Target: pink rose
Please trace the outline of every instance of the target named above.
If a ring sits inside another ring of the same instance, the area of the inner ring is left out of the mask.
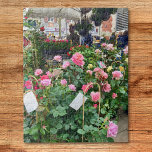
[[[36,69],[35,74],[34,72],[35,76],[38,76],[44,72],[40,69]]]
[[[107,44],[106,49],[109,50],[114,50],[113,44]]]
[[[63,61],[62,60],[62,57],[58,55],[54,57],[54,61],[55,60],[59,62]]]
[[[104,85],[103,83],[102,90],[102,91],[106,92],[110,92],[111,90],[111,85],[107,83],[105,83]]]
[[[72,56],[71,60],[75,63],[75,64],[79,66],[83,66],[84,64],[84,60],[83,62],[84,58],[83,55],[77,52]]]
[[[63,69],[65,69],[70,66],[70,62],[67,61],[66,60],[62,66]]]
[[[107,79],[108,78],[108,74],[98,67],[94,69],[94,72],[96,72],[95,75],[96,78],[100,80],[103,79]]]
[[[91,95],[90,93],[92,100],[92,101],[97,102],[100,98],[100,92],[91,92]]]
[[[119,71],[114,71],[113,73],[112,71],[113,78],[116,78],[114,79],[119,80],[122,76],[123,78],[123,74]]]
[[[65,41],[68,43],[68,40]]]
[[[61,85],[66,86],[67,82],[66,79],[62,79],[64,80],[61,80],[60,84],[61,82]]]
[[[96,107],[99,105],[95,104],[93,106],[94,108],[98,108]]]
[[[99,72],[101,69],[98,67],[94,69],[93,72]]]
[[[111,121],[109,121],[109,126],[107,132],[107,137],[116,137],[116,136],[118,132],[118,126],[114,123]]]
[[[128,53],[128,46],[123,50],[125,55],[129,54]]]
[[[41,85],[44,86],[49,86],[51,84],[51,80],[49,79],[45,79],[41,80]]]
[[[76,89],[75,85],[71,84],[69,85],[68,85],[70,90],[75,91],[76,91]]]
[[[92,75],[92,71],[91,70],[87,70],[86,73],[88,73],[91,77]]]
[[[48,79],[50,78],[46,75],[40,76],[41,78],[41,80]]]
[[[113,92],[112,97],[114,100],[117,96],[117,94],[115,93],[114,94]]]
[[[32,87],[32,81],[28,80],[25,82],[25,86],[27,89],[31,89]]]
[[[103,79],[107,79],[108,78],[108,74],[106,72],[102,71],[102,75]]]
[[[48,77],[52,77],[52,73],[49,71],[47,71],[46,74]]]
[[[106,47],[107,44],[106,43],[102,43],[102,47]]]
[[[86,83],[88,84],[82,86],[82,89],[84,93],[87,93],[90,88],[93,88],[93,83],[91,81],[90,83]]]
[[[97,50],[96,48],[95,53],[100,53],[101,52],[98,48]]]

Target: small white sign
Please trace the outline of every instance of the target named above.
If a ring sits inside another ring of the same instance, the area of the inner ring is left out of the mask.
[[[33,92],[31,91],[27,93],[26,93],[23,98],[23,101],[26,109],[28,113],[29,113],[37,109],[38,105],[37,99],[36,98]]]
[[[79,93],[71,103],[72,104],[68,105],[77,111],[83,104],[83,94],[81,93]],[[84,95],[84,103],[87,99]]]

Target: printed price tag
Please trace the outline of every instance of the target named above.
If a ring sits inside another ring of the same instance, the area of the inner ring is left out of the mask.
[[[29,113],[37,109],[38,105],[37,99],[36,98],[33,92],[31,91],[27,93],[26,93],[23,98],[23,101],[26,109],[28,113]]]
[[[83,94],[81,93],[79,93],[76,97],[71,103],[72,104],[68,105],[77,111],[83,104]],[[87,99],[84,95],[84,103]]]

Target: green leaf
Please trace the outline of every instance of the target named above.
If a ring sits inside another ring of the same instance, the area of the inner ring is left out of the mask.
[[[114,142],[114,139],[112,138],[107,138],[107,141],[110,142]]]
[[[53,114],[54,117],[57,117],[59,115],[58,111],[54,111]]]
[[[30,135],[33,135],[38,134],[38,126],[35,126],[31,128],[29,132]]]
[[[61,129],[62,128],[62,124],[58,123],[56,126],[57,129]]]
[[[105,129],[103,129],[101,130],[102,134],[106,135],[107,134],[107,130]]]
[[[85,125],[84,124],[84,129],[87,133],[89,130],[89,126]]]
[[[63,136],[63,140],[66,140],[69,135],[70,134],[64,134]]]
[[[106,112],[104,108],[101,108],[101,114],[105,114]]]
[[[123,87],[120,87],[119,90],[120,93],[125,94],[125,91]]]
[[[111,80],[111,84],[112,88],[115,87],[115,81],[113,80]]]
[[[57,129],[55,128],[51,128],[50,131],[51,134],[56,134],[57,133]]]
[[[45,135],[45,131],[42,127],[40,130],[40,132],[44,135]]]
[[[83,129],[79,129],[76,131],[80,134],[85,134],[85,131]]]
[[[68,130],[69,129],[69,125],[66,124],[65,126],[65,130]]]

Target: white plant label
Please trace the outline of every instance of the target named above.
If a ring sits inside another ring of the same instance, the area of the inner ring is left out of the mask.
[[[23,98],[23,101],[26,109],[28,113],[29,113],[37,109],[38,107],[38,103],[36,98],[33,92],[31,91],[27,93],[26,93]]]
[[[77,111],[83,104],[83,94],[81,93],[79,93],[71,103],[72,104],[68,105]],[[84,103],[87,99],[84,95]]]

